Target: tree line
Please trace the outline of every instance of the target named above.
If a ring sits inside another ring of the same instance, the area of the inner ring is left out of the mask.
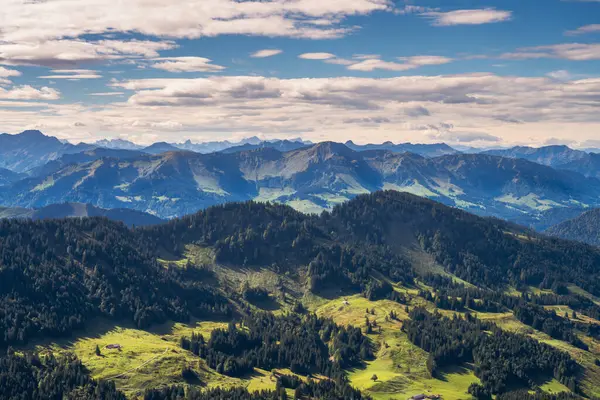
[[[216,329],[211,332],[210,338],[206,339],[201,335],[193,333],[191,337],[181,339],[181,347],[203,358],[211,368],[222,374],[238,377],[251,373],[255,367],[270,370],[277,368],[288,368],[295,373],[306,375],[318,373],[333,377],[343,376],[343,369],[359,365],[362,361],[372,357],[371,345],[368,338],[364,336],[359,328],[338,326],[330,319],[317,318],[314,314],[277,316],[267,313],[257,313],[246,316],[238,326],[231,322],[227,329]]]
[[[283,400],[292,399],[286,394],[284,383],[284,377],[279,377],[276,384],[276,389],[272,391],[265,390],[254,392],[250,392],[245,388],[235,388],[227,389],[219,388],[200,390],[193,388],[185,388],[181,386],[175,386],[158,389],[152,389],[145,391],[144,400],[179,400],[183,399],[190,400]],[[293,399],[349,400],[370,400],[370,397],[362,394],[359,390],[352,388],[345,379],[336,379],[338,380],[325,379],[317,381],[310,379],[305,382],[298,383],[294,388],[294,394]]]
[[[86,368],[72,355],[56,357],[51,353],[43,356],[38,355],[34,353],[16,354],[10,348],[6,356],[0,357],[0,400],[26,400],[30,399],[49,400],[63,399],[108,400],[126,400],[126,396],[115,388],[114,382],[104,381],[97,382],[91,378]]]
[[[429,353],[427,364],[428,369],[435,378],[445,366],[472,362],[475,366],[475,373],[482,382],[481,392],[490,395],[503,393],[516,386],[534,387],[536,378],[540,375],[554,377],[575,392],[578,390],[576,380],[580,367],[569,355],[552,347],[525,336],[503,331],[491,323],[481,321],[468,314],[463,318],[456,315],[451,319],[437,314],[432,314],[422,308],[414,308],[410,313],[410,320],[405,321],[402,328],[411,342]]]

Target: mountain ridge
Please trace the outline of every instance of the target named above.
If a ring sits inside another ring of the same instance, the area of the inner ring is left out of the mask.
[[[150,214],[126,208],[104,209],[83,203],[63,203],[61,204],[53,204],[37,209],[0,207],[0,218],[23,218],[35,220],[93,217],[105,217],[112,220],[122,222],[129,227],[153,225],[164,222],[164,220]]]
[[[564,145],[552,145],[538,148],[523,146],[519,146],[506,149],[492,150],[485,151],[482,153],[512,158],[519,158],[524,159],[555,168],[568,170],[580,173],[589,177],[600,177],[600,154],[581,150],[576,150]]]

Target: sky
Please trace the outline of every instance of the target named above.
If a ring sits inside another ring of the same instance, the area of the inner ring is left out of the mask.
[[[139,143],[226,140],[255,136],[267,139],[301,138],[314,141],[446,143],[453,145],[481,147],[563,144],[578,148],[600,147],[600,0],[113,0],[1,0],[0,21],[0,132],[14,133],[33,128],[72,142],[119,138]]]

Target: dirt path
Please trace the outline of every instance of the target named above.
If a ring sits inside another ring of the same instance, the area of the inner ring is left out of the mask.
[[[121,373],[121,374],[112,377],[106,378],[104,379],[108,380],[111,380],[119,378],[124,376],[125,375],[138,370],[140,369],[149,363],[165,355],[166,355],[170,348],[166,348],[164,352],[156,356],[151,358],[140,365],[136,367]]]

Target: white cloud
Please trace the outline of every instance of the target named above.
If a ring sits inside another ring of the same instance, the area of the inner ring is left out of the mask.
[[[260,50],[255,52],[250,55],[253,58],[265,58],[270,57],[281,54],[284,51],[277,49],[263,49],[265,50]]]
[[[213,64],[211,59],[200,57],[163,57],[153,59],[153,61],[160,61],[150,65],[154,68],[176,73],[183,72],[219,72],[226,68],[222,66]]]
[[[143,35],[173,38],[195,38],[231,34],[242,34],[262,36],[281,36],[307,38],[340,37],[350,30],[338,24],[344,17],[355,15],[366,15],[376,11],[393,11],[393,3],[389,0],[355,0],[333,1],[311,0],[274,0],[270,1],[250,0],[241,2],[236,0],[181,0],[174,2],[147,0],[133,0],[118,2],[102,0],[64,0],[25,2],[21,0],[3,0],[3,11],[0,15],[0,25],[2,29],[2,42],[32,42],[37,43],[69,37],[74,38],[89,34],[138,33]]]
[[[74,73],[70,74],[66,73],[65,74],[51,75],[39,76],[38,79],[50,79],[54,80],[59,79],[70,80],[74,81],[84,79],[98,79],[103,77],[99,74],[93,73]]]
[[[16,86],[12,88],[6,89],[0,88],[0,99],[5,100],[55,100],[60,98],[60,92],[52,88],[44,87],[37,89],[28,85],[22,86]]]
[[[82,69],[52,69],[53,75],[40,76],[37,78],[44,79],[63,79],[68,80],[75,81],[83,79],[98,79],[103,77],[94,70]]]
[[[546,74],[547,76],[552,78],[558,80],[566,81],[571,79],[574,77],[568,71],[564,70],[558,70],[556,71],[552,71]]]
[[[394,12],[399,15],[421,14],[428,12],[438,11],[437,10],[439,9],[429,7],[410,5],[406,5],[402,8],[395,8]]]
[[[433,126],[429,127],[430,137],[438,141],[442,141],[460,144],[468,144],[472,145],[477,144],[484,144],[497,143],[502,140],[498,137],[485,132],[469,131],[455,131],[453,126],[445,126],[442,123],[441,126]]]
[[[382,57],[378,54],[354,54],[352,58],[356,60],[362,60],[375,59],[379,59]]]
[[[98,96],[102,97],[111,96],[120,96],[124,95],[124,92],[118,92],[114,91],[116,92],[102,92],[90,93],[87,95],[92,96]]]
[[[7,85],[11,83],[11,80],[7,78],[9,78],[19,76],[21,75],[21,72],[16,70],[4,68],[5,67],[0,66],[0,85]]]
[[[562,83],[543,78],[525,78],[501,77],[490,74],[427,77],[423,76],[410,76],[384,79],[362,78],[283,79],[244,76],[236,77],[216,77],[192,79],[148,79],[117,82],[112,86],[136,91],[128,102],[139,105],[178,105],[201,104],[218,107],[242,103],[252,107],[254,102],[280,102],[328,104],[348,109],[360,108],[374,110],[385,108],[388,101],[405,102],[430,102],[451,105],[468,105],[472,107],[490,108],[496,104],[507,105],[525,101],[532,106],[532,112],[540,112],[539,106],[546,101],[549,105],[556,101],[568,106],[571,99],[584,94],[596,105],[600,100],[594,97],[600,90],[600,80],[589,79]]]
[[[501,56],[502,58],[511,59],[529,59],[552,58],[569,59],[567,60],[577,61],[600,60],[600,44],[567,43],[554,45],[523,48],[511,53],[506,53]]]
[[[53,69],[52,72],[58,74],[94,74],[98,72],[99,71],[87,69]]]
[[[411,56],[413,57],[400,58],[398,59],[405,61],[409,64],[419,66],[436,65],[440,65],[450,63],[454,60],[448,57],[438,56]]]
[[[325,60],[332,59],[336,57],[334,54],[323,52],[318,52],[316,53],[308,53],[300,54],[298,57],[302,59],[313,60]]]
[[[0,108],[16,107],[21,108],[45,108],[51,105],[50,104],[41,102],[33,101],[27,101],[7,100],[0,100]],[[11,119],[7,119],[4,121],[8,121]],[[11,115],[6,115],[9,117]]]
[[[578,28],[574,30],[572,30],[565,32],[566,35],[571,36],[580,35],[584,34],[600,32],[600,24],[593,24],[589,25],[586,25]]]
[[[555,146],[559,145],[560,146],[564,145],[567,146],[571,146],[577,143],[575,140],[569,139],[562,139],[551,137],[544,141],[544,145],[549,146]]]
[[[428,56],[430,55],[407,57],[399,57],[398,59],[405,62],[399,63],[381,60],[379,55],[375,54],[354,54],[351,60],[340,58],[331,53],[306,53],[299,55],[300,58],[312,60],[321,60],[327,63],[347,66],[347,70],[370,72],[376,70],[401,71],[405,71],[418,68],[423,66],[434,65],[439,65],[449,63],[454,59],[440,56]]]
[[[360,62],[350,65],[347,67],[349,70],[362,71],[371,71],[379,69],[383,70],[394,71],[404,71],[416,68],[414,65],[401,63],[389,62],[378,59],[367,59]]]
[[[116,60],[126,58],[149,57],[158,57],[158,51],[171,49],[176,47],[175,42],[165,41],[150,41],[132,40],[128,41],[110,40],[90,41],[67,39],[45,41],[41,43],[33,42],[13,43],[0,41],[0,63],[12,65],[37,65],[53,67],[77,65],[84,62],[96,62],[106,60]]]
[[[352,60],[345,59],[341,58],[330,58],[332,59],[328,59],[324,60],[325,63],[330,64],[338,65],[342,65],[346,66],[351,65],[356,63],[356,61]]]
[[[512,15],[511,11],[498,10],[491,8],[487,8],[483,9],[472,9],[458,10],[447,12],[443,12],[433,11],[420,14],[431,20],[434,26],[472,25],[476,25],[503,22],[511,19]]]
[[[1,66],[0,67],[0,77],[4,78],[9,77],[13,77],[20,76],[21,74],[21,72],[16,70],[5,68]]]

